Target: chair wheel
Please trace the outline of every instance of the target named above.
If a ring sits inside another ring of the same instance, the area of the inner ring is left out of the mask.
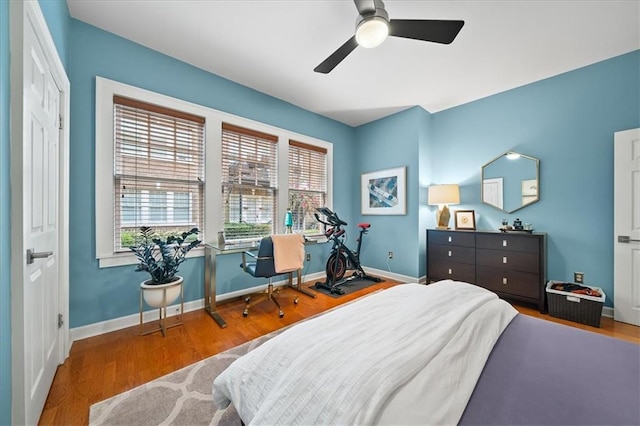
[[[294,304],[298,304],[299,303],[299,299],[297,296],[294,300]]]
[[[248,310],[244,310],[246,311],[243,311],[243,317],[247,317],[248,315]]]
[[[283,318],[284,317],[284,313],[285,312],[281,311],[279,313],[279,318]]]

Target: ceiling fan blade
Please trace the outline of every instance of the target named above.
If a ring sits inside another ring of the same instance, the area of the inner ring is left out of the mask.
[[[449,44],[454,40],[464,24],[464,21],[456,20],[408,20],[400,19],[396,20],[392,19],[389,25],[389,35],[399,37],[426,41],[444,44]]]
[[[315,72],[326,74],[332,70],[354,50],[358,45],[354,35],[346,42],[326,59],[315,68],[314,69]]]

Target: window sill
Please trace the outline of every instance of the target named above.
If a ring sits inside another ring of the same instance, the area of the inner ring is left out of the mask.
[[[314,243],[324,243],[328,242],[328,239],[323,235],[315,235],[313,236],[307,236],[305,237],[306,241]]]
[[[98,258],[99,264],[99,268],[104,268],[121,266],[128,265],[135,265],[139,263],[138,259],[137,259],[133,253],[122,252],[124,253],[116,253],[110,256],[105,256]],[[204,246],[193,248],[187,255],[186,258],[200,257],[204,256]]]

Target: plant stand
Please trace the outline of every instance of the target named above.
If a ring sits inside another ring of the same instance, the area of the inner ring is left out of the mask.
[[[181,325],[183,324],[184,302],[184,293],[183,280],[182,278],[176,282],[155,286],[151,289],[143,283],[140,288],[140,335],[145,335],[160,331],[162,332],[163,338],[166,334],[166,329]],[[180,292],[180,310],[178,322],[167,325],[166,321],[167,317],[167,305],[176,299],[168,300],[167,295],[167,291],[175,290],[175,286],[179,286]],[[158,328],[154,328],[150,330],[144,331],[143,312],[144,314],[144,301],[146,300],[149,306],[156,307],[159,309],[159,313]],[[149,303],[149,300],[145,298],[144,292],[147,291],[162,292],[161,298],[156,298],[158,303]]]

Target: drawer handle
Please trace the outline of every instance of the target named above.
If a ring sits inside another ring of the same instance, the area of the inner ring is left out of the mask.
[[[505,255],[503,258],[503,264],[507,264],[507,258]]]
[[[508,278],[504,277],[502,278],[502,282],[505,286],[506,285],[508,284],[507,279]]]
[[[450,236],[448,236],[448,242],[452,242],[452,237]]]
[[[502,247],[507,247],[507,240],[503,240],[502,245],[504,246]]]
[[[448,256],[451,257],[452,256],[452,252],[450,251],[448,251]]]
[[[452,269],[448,269],[448,274],[451,275],[452,273]]]

